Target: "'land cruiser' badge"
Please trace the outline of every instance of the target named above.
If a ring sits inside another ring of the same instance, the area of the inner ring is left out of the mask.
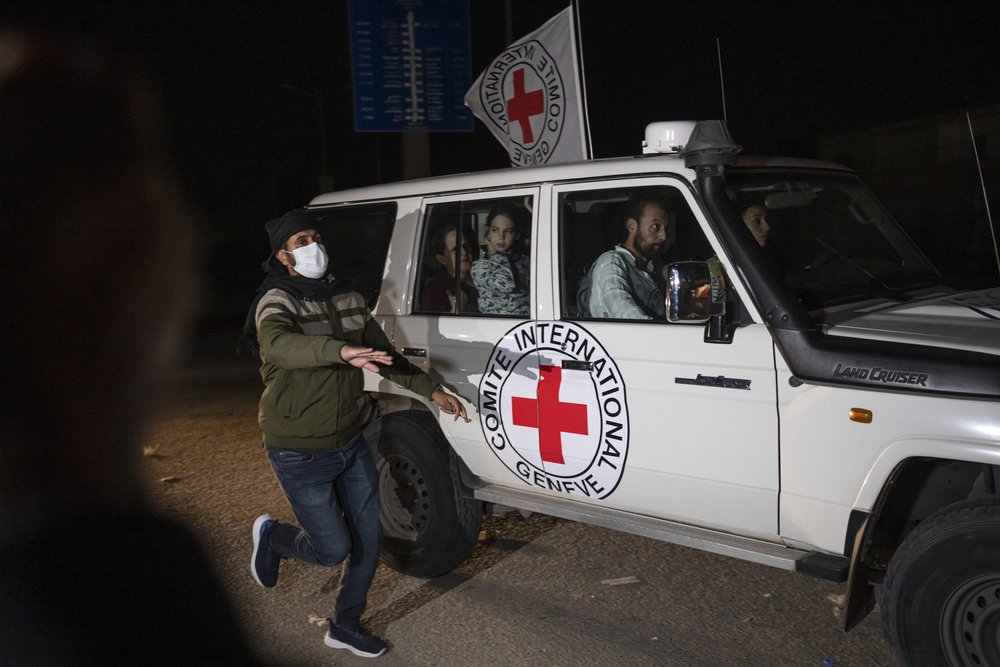
[[[621,481],[629,442],[629,424],[625,388],[617,366],[597,340],[579,325],[565,322],[528,322],[511,329],[494,348],[479,386],[479,408],[481,425],[487,442],[504,465],[527,484],[573,496],[601,499],[610,495]]]

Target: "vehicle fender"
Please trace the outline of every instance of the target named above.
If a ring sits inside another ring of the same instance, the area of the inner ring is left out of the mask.
[[[869,579],[869,571],[866,560],[871,539],[886,503],[891,496],[892,487],[904,470],[907,461],[915,458],[988,464],[992,467],[995,476],[1000,468],[1000,449],[987,441],[977,441],[916,438],[902,438],[882,450],[870,468],[856,497],[845,537],[845,552],[850,560],[844,614],[844,628],[846,632],[855,627],[875,606],[875,590]]]
[[[434,415],[436,421],[438,416],[428,405],[419,398],[383,392],[366,392],[365,399],[372,407],[365,429],[366,440],[373,446],[379,441],[380,420],[375,418],[413,410],[422,411]],[[464,495],[472,497],[474,490],[483,486],[484,482],[472,472],[451,445],[443,430],[439,434],[442,441],[447,445],[452,474]]]
[[[371,416],[382,416],[406,410],[420,410],[428,412],[432,412],[431,408],[422,400],[415,397],[397,394],[381,392],[365,392],[366,400],[372,401],[377,411],[376,415]]]
[[[1000,465],[1000,449],[995,441],[957,439],[908,437],[895,440],[881,450],[869,468],[855,497],[852,506],[863,511],[870,511],[875,508],[878,499],[888,486],[893,473],[906,459],[923,458],[962,461],[995,465]]]

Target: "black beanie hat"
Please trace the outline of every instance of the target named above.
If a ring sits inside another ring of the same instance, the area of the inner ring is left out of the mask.
[[[262,264],[262,268],[269,273],[276,270],[279,274],[284,272],[284,268],[276,258],[275,253],[284,247],[286,241],[293,235],[305,230],[317,228],[317,221],[311,212],[305,209],[295,209],[288,212],[280,218],[270,220],[265,224],[270,246],[270,255]]]

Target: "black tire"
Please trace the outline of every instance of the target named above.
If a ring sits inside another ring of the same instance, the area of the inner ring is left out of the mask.
[[[477,542],[482,522],[482,503],[463,495],[453,475],[450,449],[433,416],[425,410],[407,410],[383,416],[375,456],[379,473],[380,517],[383,532],[381,553],[383,560],[396,570],[417,577],[434,577],[446,574],[466,560]]]
[[[1000,665],[1000,498],[993,496],[951,505],[920,523],[904,540],[889,564],[882,593],[882,618],[883,630],[900,664],[908,666],[977,666]]]

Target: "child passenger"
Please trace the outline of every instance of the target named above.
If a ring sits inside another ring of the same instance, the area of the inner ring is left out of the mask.
[[[518,251],[522,230],[527,228],[529,213],[522,207],[510,202],[501,202],[494,206],[488,214],[486,238],[487,256],[472,262],[471,275],[479,295],[479,308],[481,313],[504,315],[528,316],[530,299],[529,292],[529,258]]]

